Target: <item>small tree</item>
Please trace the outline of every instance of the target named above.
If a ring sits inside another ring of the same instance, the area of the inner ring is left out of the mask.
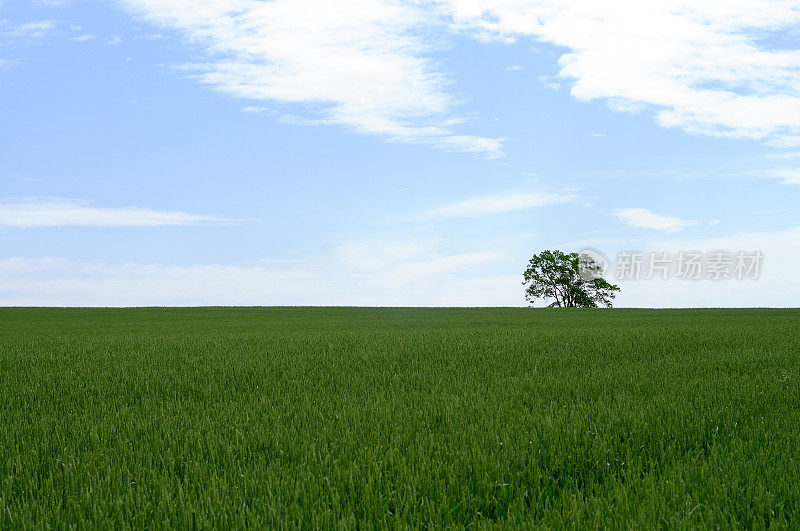
[[[611,307],[611,302],[620,288],[607,282],[602,276],[602,268],[594,259],[586,254],[571,253],[567,254],[557,250],[545,250],[531,258],[525,271],[523,285],[527,286],[525,292],[527,301],[531,302],[537,299],[555,299],[550,307],[595,307],[601,306]]]

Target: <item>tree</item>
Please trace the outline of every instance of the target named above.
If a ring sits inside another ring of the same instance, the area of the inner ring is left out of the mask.
[[[586,254],[571,253],[567,254],[558,250],[545,250],[531,258],[525,271],[523,285],[527,286],[525,291],[526,299],[531,302],[537,299],[555,299],[550,307],[595,307],[601,306],[611,307],[611,302],[620,288],[607,282],[602,276],[602,268],[593,258]]]

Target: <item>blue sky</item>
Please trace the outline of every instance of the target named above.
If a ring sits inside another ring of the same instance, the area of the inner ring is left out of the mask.
[[[762,251],[763,267],[758,280],[623,280],[618,306],[797,306],[800,299],[800,214],[800,3],[776,0],[661,2],[657,7],[622,1],[592,2],[446,0],[418,2],[359,0],[332,3],[308,0],[121,0],[0,1],[0,305],[192,305],[196,304],[525,305],[520,276],[530,254],[547,248],[594,249],[613,261],[619,251]]]

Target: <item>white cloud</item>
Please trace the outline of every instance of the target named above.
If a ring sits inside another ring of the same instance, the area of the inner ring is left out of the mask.
[[[22,24],[14,27],[4,33],[5,36],[12,39],[40,39],[51,33],[56,27],[55,22],[48,20],[40,20]]]
[[[88,34],[83,34],[85,35],[82,35],[70,38],[69,40],[75,42],[86,42],[91,40],[96,39],[96,36]]]
[[[192,225],[214,223],[228,223],[236,221],[220,217],[192,214],[176,211],[163,211],[131,206],[125,207],[94,207],[84,202],[61,199],[28,199],[23,200],[0,202],[0,226],[21,228],[67,226],[122,227],[148,227],[168,225]]]
[[[769,158],[786,160],[787,159],[800,159],[800,151],[789,151],[791,152],[774,153],[768,154],[767,157]]]
[[[142,35],[135,37],[136,39],[155,40],[165,40],[166,38],[165,34],[159,33],[153,33],[155,34],[150,34]]]
[[[496,214],[538,207],[566,203],[576,201],[580,197],[571,193],[534,193],[514,192],[473,198],[435,208],[422,215],[422,219],[433,220],[476,216]]]
[[[379,240],[349,241],[339,246],[334,253],[336,262],[349,268],[368,270],[376,270],[385,269],[392,264],[411,261],[422,256],[426,256],[438,242],[434,240],[403,241]]]
[[[630,208],[615,211],[614,215],[628,224],[633,226],[661,230],[668,232],[675,232],[689,226],[696,225],[696,221],[685,220],[671,216],[657,214],[647,209],[639,208]]]
[[[763,175],[768,178],[772,178],[779,179],[781,183],[786,184],[800,185],[800,167],[781,167],[779,168],[775,168],[763,171]]]
[[[316,260],[265,260],[255,265],[194,265],[184,266],[133,263],[113,264],[79,262],[63,258],[0,258],[0,305],[134,306],[151,305],[355,305],[380,306],[518,304],[522,299],[517,278],[476,274],[473,269],[502,258],[500,254],[489,252],[445,254],[438,251],[436,242],[418,243],[373,240],[347,243]]]
[[[561,84],[553,76],[545,75],[538,76],[538,81],[546,88],[552,90],[557,91],[561,89]]]
[[[436,248],[440,242],[435,240],[409,241],[364,240],[345,243],[336,249],[331,260],[354,274],[380,278],[388,282],[397,282],[400,278],[406,283],[441,273],[466,268],[475,265],[500,259],[502,255],[495,252],[474,252],[443,255],[436,252]]]
[[[522,65],[516,64],[505,68],[504,70],[509,71],[520,71],[524,69],[524,66]]]
[[[689,132],[736,137],[767,138],[772,140],[800,135],[800,50],[795,47],[783,49],[767,40],[772,36],[794,28],[800,23],[800,5],[794,0],[772,0],[708,1],[670,0],[657,2],[558,0],[443,0],[439,6],[453,17],[456,27],[482,41],[494,39],[504,42],[521,37],[529,37],[567,48],[559,60],[561,77],[572,82],[572,95],[581,100],[605,99],[615,110],[636,111],[652,104],[657,111],[656,120],[661,126],[680,127]]]
[[[276,112],[267,107],[261,106],[246,106],[241,110],[244,112],[253,114],[270,113]]]
[[[767,140],[766,144],[773,147],[780,148],[796,147],[800,146],[800,135],[783,135]]]
[[[208,62],[189,66],[197,79],[233,96],[246,99],[308,105],[318,110],[324,119],[311,122],[342,125],[355,132],[379,135],[390,141],[431,144],[449,150],[481,153],[489,157],[500,157],[503,139],[458,134],[452,126],[462,120],[452,114],[457,101],[447,92],[448,81],[428,55],[436,46],[446,26],[434,10],[424,8],[422,3],[387,0],[352,0],[345,2],[322,2],[315,0],[218,0],[199,3],[192,0],[121,0],[131,11],[159,26],[179,30],[189,42],[205,51]]]

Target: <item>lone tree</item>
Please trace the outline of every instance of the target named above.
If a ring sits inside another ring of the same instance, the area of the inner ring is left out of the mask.
[[[545,250],[531,258],[525,271],[523,285],[527,286],[525,292],[527,301],[532,302],[537,299],[555,299],[550,307],[596,307],[601,306],[611,307],[611,301],[620,288],[607,282],[602,276],[602,268],[593,258],[586,254],[571,253],[567,254],[557,250]]]

